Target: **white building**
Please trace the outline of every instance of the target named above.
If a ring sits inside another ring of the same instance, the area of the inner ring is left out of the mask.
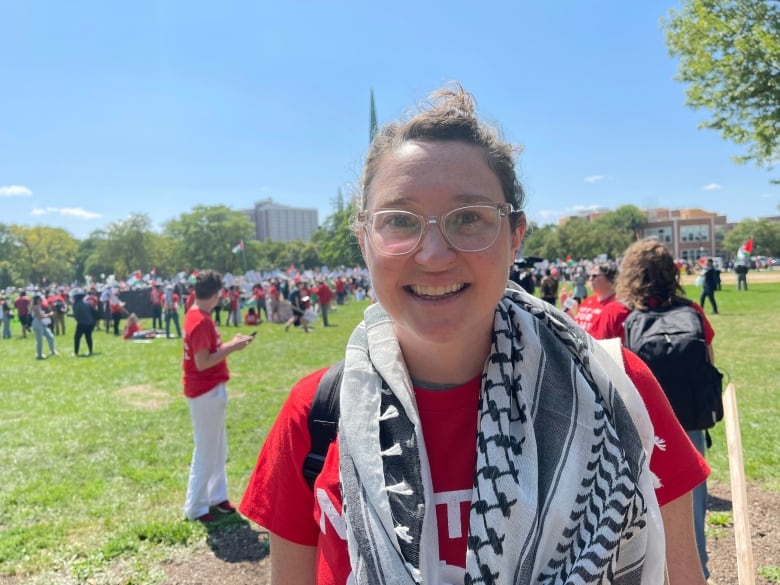
[[[259,241],[273,240],[279,242],[288,242],[296,240],[310,241],[312,234],[318,229],[318,211],[313,208],[295,208],[276,203],[271,199],[266,199],[255,203],[254,209],[243,210],[255,226],[255,238]]]

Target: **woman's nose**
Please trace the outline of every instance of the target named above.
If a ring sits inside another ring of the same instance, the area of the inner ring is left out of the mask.
[[[440,226],[437,222],[431,222],[427,224],[417,249],[415,252],[415,259],[419,262],[427,262],[441,260],[450,261],[455,256],[456,251],[447,240],[444,236]]]

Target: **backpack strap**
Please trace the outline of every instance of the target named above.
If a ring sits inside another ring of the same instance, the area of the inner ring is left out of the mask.
[[[302,472],[309,485],[313,489],[314,482],[321,472],[328,449],[337,435],[339,415],[339,393],[344,367],[343,359],[329,368],[322,377],[315,392],[308,418],[308,424],[311,443],[310,451],[304,461]]]

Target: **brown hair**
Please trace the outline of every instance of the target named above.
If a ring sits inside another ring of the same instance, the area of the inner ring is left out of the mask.
[[[606,263],[601,263],[595,266],[595,269],[603,276],[612,283],[614,283],[617,275],[618,271],[616,264],[612,262],[604,262]]]
[[[207,299],[211,297],[222,289],[222,278],[220,273],[212,270],[206,270],[199,272],[194,285],[196,299]]]
[[[679,271],[669,250],[656,239],[646,239],[635,242],[625,252],[621,263],[616,285],[617,297],[630,309],[647,310],[649,299],[654,298],[663,306],[668,306],[685,298],[685,292],[679,282]]]
[[[483,150],[486,162],[499,179],[506,201],[519,211],[524,203],[525,193],[515,173],[515,157],[520,151],[502,138],[498,129],[480,120],[475,111],[475,100],[460,84],[454,83],[451,88],[440,89],[431,94],[428,101],[419,105],[416,114],[406,120],[387,124],[375,136],[369,149],[360,183],[358,210],[365,210],[368,193],[382,157],[407,142],[417,141],[421,142],[458,141],[479,147]],[[513,230],[516,226],[519,214],[511,214],[509,220]]]

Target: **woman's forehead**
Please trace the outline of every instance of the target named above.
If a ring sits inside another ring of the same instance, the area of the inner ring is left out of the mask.
[[[463,142],[440,141],[436,142],[408,142],[385,154],[379,161],[376,174],[367,194],[367,199],[403,204],[418,200],[422,197],[432,197],[438,194],[446,194],[464,204],[504,200],[503,191],[498,177],[488,164],[481,148]]]

